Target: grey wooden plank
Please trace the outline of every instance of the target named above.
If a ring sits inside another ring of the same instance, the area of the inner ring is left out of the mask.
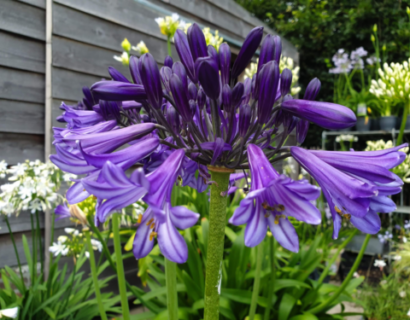
[[[15,33],[39,40],[45,40],[45,10],[20,2],[9,0],[2,0],[0,8],[0,29]]]
[[[46,5],[46,0],[18,0],[18,1],[26,3],[37,7],[45,9]]]
[[[64,100],[79,101],[82,99],[82,87],[86,86],[90,86],[94,83],[101,80],[101,77],[93,76],[55,67],[53,67],[52,74],[52,79],[53,83],[52,94],[53,98]]]
[[[45,84],[44,75],[15,69],[5,68],[0,66],[0,98],[5,99],[21,101],[26,101],[34,103],[44,103],[45,88]]]
[[[132,29],[107,20],[101,19],[80,11],[75,10],[65,6],[54,3],[53,10],[53,33],[60,36],[112,50],[117,51],[122,49],[120,45],[124,38],[127,38],[131,44],[135,45],[141,40],[145,42],[151,53],[158,62],[163,62],[167,54],[167,49],[166,42],[164,38],[153,37],[137,30]],[[174,45],[172,45],[173,55],[175,58],[177,55]]]
[[[40,159],[42,162],[44,159],[44,136],[42,135],[7,133],[0,133],[0,142],[1,158],[5,160],[10,164],[14,164],[25,161],[26,159],[33,160]]]
[[[17,101],[0,99],[0,132],[28,133],[37,134],[44,134],[44,105]]]
[[[0,31],[0,64],[7,67],[14,68],[41,73],[45,73],[45,46],[43,42],[38,41],[6,32]]]
[[[113,58],[114,55],[121,55],[120,51],[114,51],[101,48],[56,36],[53,36],[53,58],[52,60],[53,66],[60,67],[71,70],[98,76],[109,78],[108,67],[113,66],[131,80],[130,72],[128,67],[124,66]]]

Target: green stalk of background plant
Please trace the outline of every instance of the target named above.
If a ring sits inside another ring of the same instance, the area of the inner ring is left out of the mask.
[[[119,230],[119,223],[121,218],[121,214],[115,213],[112,217],[112,223],[114,238],[114,247],[116,259],[117,272],[119,289],[120,293],[122,310],[123,314],[123,320],[130,320],[128,301],[125,280],[125,275],[122,257],[122,251],[120,235]]]
[[[178,320],[178,297],[176,285],[176,263],[169,260],[165,258],[165,269],[166,277],[167,297],[168,319],[171,320]]]
[[[36,216],[36,235],[38,239],[39,245],[39,250],[41,270],[41,275],[43,278],[44,274],[44,265],[43,267],[44,253],[42,243],[42,239],[40,228],[39,213],[37,210],[35,214]]]
[[[171,58],[172,56],[171,42],[171,38],[169,35],[167,38],[167,46],[168,54]]]
[[[26,288],[23,275],[22,272],[21,263],[17,248],[14,237],[7,215],[5,215],[5,219],[6,223],[12,242],[16,257],[18,263],[19,271],[21,278],[22,284],[25,291],[26,289]]]
[[[211,182],[212,180],[211,190],[209,220],[209,236],[207,253],[205,287],[204,308],[204,320],[219,320],[219,303],[221,283],[222,265],[226,219],[226,215],[227,199],[224,193],[228,190],[229,180],[229,176],[234,171],[225,168],[209,167],[211,174]]]
[[[86,237],[89,255],[89,259],[91,271],[94,287],[94,291],[98,305],[99,310],[100,314],[102,320],[107,320],[107,316],[105,312],[103,302],[102,304],[101,294],[98,282],[98,272],[95,261],[94,252],[91,241],[90,233],[91,232],[87,231],[85,232],[86,236]]]
[[[36,236],[36,230],[34,226],[34,221],[33,214],[30,214],[31,227],[32,241],[33,261],[33,266],[31,272],[31,282],[32,286],[34,286],[35,280],[37,273],[37,255]]]
[[[400,145],[402,143],[403,139],[404,132],[406,125],[408,114],[409,114],[410,102],[407,102],[404,107],[402,121],[401,123],[399,135],[397,140],[396,145]]]
[[[367,234],[363,243],[360,251],[350,271],[336,292],[326,300],[319,305],[307,311],[307,313],[315,314],[319,313],[323,311],[342,294],[345,289],[346,288],[357,269],[361,261],[371,236],[370,234]]]
[[[271,304],[273,296],[274,290],[274,285],[276,278],[276,258],[275,254],[276,250],[276,241],[274,237],[272,235],[272,238],[270,242],[270,253],[271,273],[269,283],[267,302],[267,307],[266,305],[264,316],[264,320],[269,320],[270,316],[270,310],[272,309],[272,305]]]
[[[257,251],[256,264],[254,282],[252,295],[250,309],[249,316],[249,320],[254,320],[255,315],[257,306],[257,303],[259,295],[260,285],[261,273],[263,258],[264,245],[264,241],[263,241],[256,247]]]

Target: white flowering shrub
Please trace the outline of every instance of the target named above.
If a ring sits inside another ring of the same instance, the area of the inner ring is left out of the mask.
[[[29,210],[33,213],[42,211],[55,207],[58,202],[63,199],[57,192],[60,186],[62,181],[68,181],[75,175],[63,174],[55,165],[50,162],[44,163],[38,160],[32,161],[27,161],[8,168],[5,161],[0,162],[0,178],[6,178],[9,182],[0,186],[0,213],[9,216],[13,214],[18,215],[21,210]]]

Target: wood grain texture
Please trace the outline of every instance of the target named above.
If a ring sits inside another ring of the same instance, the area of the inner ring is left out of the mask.
[[[32,38],[45,41],[45,10],[20,2],[9,0],[1,0],[0,11],[0,29]]]
[[[126,27],[113,22],[90,15],[84,12],[78,11],[55,3],[53,7],[53,34],[95,46],[112,50],[118,52],[122,50],[120,45],[124,38],[128,39],[132,45],[136,45],[141,40],[145,42],[151,53],[158,62],[163,62],[167,54],[166,42],[164,38],[153,37],[134,29]],[[177,54],[174,45],[172,45],[173,54],[174,58]],[[116,67],[119,63],[114,61]]]
[[[46,0],[17,0],[17,1],[29,4],[33,6],[34,6],[45,9],[46,5]]]
[[[6,100],[0,99],[0,132],[39,134],[44,134],[44,105],[25,102],[21,102],[10,100]]]
[[[0,65],[8,67],[41,73],[45,73],[45,47],[44,42],[34,40],[3,31],[0,31]]]
[[[45,89],[45,80],[44,75],[15,69],[5,68],[0,66],[0,99],[6,99],[20,101],[26,101],[34,103],[44,103]]]
[[[0,133],[0,148],[2,156],[2,159],[6,160],[7,163],[11,164],[15,164],[19,162],[25,161],[26,159],[33,160],[40,159],[42,162],[44,159],[44,136],[42,135],[25,134],[7,133]]]
[[[121,53],[117,51],[114,51],[101,48],[56,36],[53,36],[53,66],[59,67],[71,70],[107,78],[109,78],[108,67],[113,66],[131,80],[129,68],[125,66],[113,59],[113,55],[120,55]]]

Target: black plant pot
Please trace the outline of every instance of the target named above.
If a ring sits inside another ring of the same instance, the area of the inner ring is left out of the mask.
[[[406,127],[405,125],[405,130],[410,130],[410,115],[408,117],[407,115]]]
[[[371,118],[371,130],[380,130],[380,118]]]
[[[343,132],[347,132],[352,130],[352,127],[348,127],[350,128],[347,128],[339,130],[339,131]]]
[[[396,125],[397,117],[395,116],[387,116],[385,117],[381,117],[380,120],[380,129],[384,131],[391,131]]]
[[[356,126],[356,130],[359,131],[369,131],[371,126],[371,121],[369,117],[358,117],[357,119]]]

